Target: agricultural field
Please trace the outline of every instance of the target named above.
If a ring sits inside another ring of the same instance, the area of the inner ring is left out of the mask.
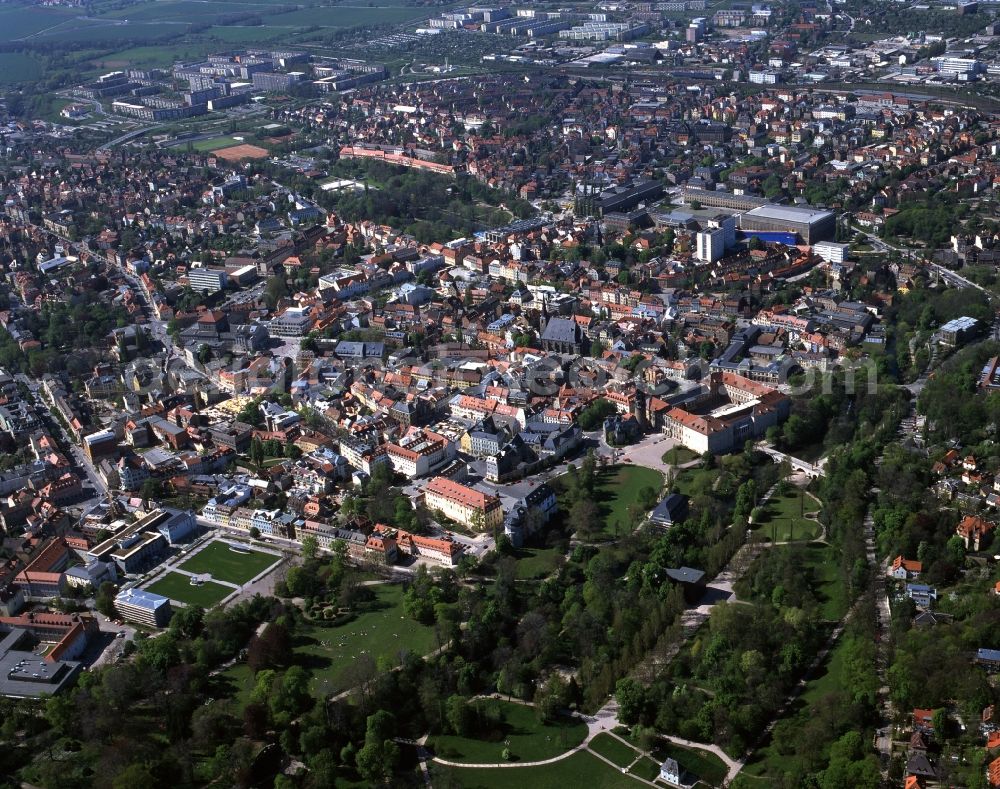
[[[391,24],[400,24],[420,19],[426,19],[430,14],[427,8],[396,6],[385,6],[374,8],[363,6],[339,6],[331,7],[308,8],[265,18],[265,26],[316,26],[334,28],[344,28]]]
[[[244,584],[281,560],[274,554],[251,550],[248,554],[232,551],[226,542],[214,540],[179,565],[179,569],[196,574],[208,574],[221,581],[239,585]]]
[[[0,9],[0,41],[8,42],[21,40],[67,23],[76,16],[79,12],[75,10],[59,8],[49,8],[14,6],[8,6]]]
[[[146,591],[163,596],[187,605],[196,605],[207,609],[212,607],[236,590],[231,587],[210,581],[203,582],[199,585],[192,585],[190,577],[179,573],[169,572],[163,577],[146,587]]]
[[[35,58],[25,53],[0,53],[0,83],[7,84],[36,80],[42,76],[42,64]]]

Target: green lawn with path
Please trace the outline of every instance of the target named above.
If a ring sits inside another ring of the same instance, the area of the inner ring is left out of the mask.
[[[534,767],[493,769],[483,768],[457,768],[431,763],[431,774],[434,785],[460,786],[464,789],[565,789],[570,786],[579,789],[638,789],[646,784],[625,774],[586,751],[580,751],[552,764]]]
[[[587,725],[580,719],[567,717],[554,722],[544,723],[540,721],[533,707],[497,699],[483,699],[474,703],[481,709],[491,708],[501,711],[503,722],[488,740],[454,735],[435,735],[428,743],[438,757],[451,761],[474,764],[500,763],[503,750],[507,747],[516,761],[540,761],[560,755],[581,743],[587,734]]]
[[[622,768],[628,767],[638,758],[639,753],[634,747],[607,733],[600,733],[587,745],[590,749]]]
[[[245,553],[231,550],[228,542],[213,540],[179,565],[179,569],[196,574],[210,574],[213,578],[230,583],[241,585],[256,577],[266,569],[280,561],[280,557],[273,554],[250,549]]]
[[[775,493],[763,506],[763,512],[759,518],[755,520],[754,527],[765,540],[780,542],[795,540],[813,540],[819,538],[822,531],[818,522],[802,517],[802,513],[816,512],[820,505],[810,495],[800,488],[794,486],[784,494]]]
[[[634,465],[622,464],[598,469],[593,498],[604,521],[604,526],[600,536],[613,539],[629,534],[638,524],[630,522],[628,514],[629,506],[638,502],[640,491],[647,487],[651,487],[659,498],[664,482],[663,474],[656,470]],[[553,480],[552,484],[558,494],[565,489],[566,477],[564,475]]]
[[[647,781],[652,781],[660,774],[660,764],[648,757],[641,757],[629,770],[629,774],[634,775]]]
[[[404,615],[402,603],[403,587],[397,583],[373,586],[374,600],[358,604],[356,615],[342,624],[331,626],[306,622],[298,624],[293,635],[294,662],[312,672],[314,690],[317,694],[330,695],[346,690],[353,684],[350,668],[357,664],[359,657],[367,655],[376,661],[383,656],[397,665],[403,650],[423,656],[437,649],[433,628],[419,624]],[[253,686],[253,677],[246,664],[240,663],[226,669],[218,678],[221,684],[220,695],[231,695],[242,708],[249,699]]]
[[[334,693],[346,689],[350,683],[349,669],[361,656],[370,656],[376,661],[384,657],[396,665],[406,651],[422,656],[434,651],[437,647],[433,628],[419,624],[403,613],[403,587],[398,584],[386,584],[373,587],[375,598],[372,602],[359,604],[357,614],[344,624],[330,627],[319,624],[297,628],[294,640],[294,650],[297,656],[296,662],[311,670],[314,677],[314,686],[319,692]]]
[[[514,556],[517,560],[516,571],[516,578],[523,580],[535,580],[544,578],[551,574],[557,567],[562,554],[554,548],[522,548],[517,550]]]
[[[193,585],[189,576],[174,572],[169,572],[161,578],[144,588],[148,591],[188,605],[196,605],[207,609],[215,605],[235,591],[232,587],[225,586],[211,581],[207,581],[199,585]]]

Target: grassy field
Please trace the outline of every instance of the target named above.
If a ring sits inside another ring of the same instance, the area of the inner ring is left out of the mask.
[[[385,657],[397,664],[403,650],[423,656],[437,648],[433,628],[419,624],[403,614],[402,597],[403,589],[400,585],[388,584],[375,587],[375,600],[360,607],[356,617],[344,624],[333,627],[326,627],[318,624],[297,630],[294,642],[294,650],[298,656],[297,662],[311,670],[317,690],[332,693],[344,690],[350,683],[348,670],[360,655],[369,655],[376,660]]]
[[[230,550],[227,543],[215,540],[208,544],[196,554],[178,566],[187,572],[199,574],[210,573],[214,578],[231,583],[242,585],[258,575],[281,559],[273,554],[254,551],[247,553],[240,553]]]
[[[40,62],[35,58],[29,55],[21,53],[0,53],[0,83],[8,84],[34,80],[42,76],[42,67]]]
[[[461,786],[465,789],[564,789],[571,787],[590,789],[639,789],[645,784],[622,773],[586,751],[581,751],[555,763],[539,767],[499,769],[456,768],[446,767],[432,763],[431,768],[433,785]]]
[[[638,525],[630,522],[627,511],[629,506],[638,501],[640,491],[646,487],[652,487],[659,496],[664,480],[663,475],[658,471],[639,466],[627,465],[618,465],[599,470],[593,497],[604,520],[603,537],[613,539],[631,532]],[[558,477],[552,482],[557,494],[564,488],[564,477]]]
[[[699,458],[698,454],[684,446],[675,446],[662,455],[661,460],[665,463],[676,466],[690,462]]]
[[[263,26],[213,26],[204,34],[210,38],[226,44],[252,44],[271,41],[278,39],[293,39],[304,28],[294,27],[286,27],[282,28]]]
[[[113,45],[122,42],[146,42],[163,41],[181,36],[187,33],[189,25],[185,23],[166,22],[162,23],[120,23],[106,24],[98,20],[91,22],[76,20],[71,24],[67,24],[60,27],[37,35],[30,41],[43,43],[58,42],[84,45],[91,44]]]
[[[643,757],[634,764],[629,770],[629,774],[634,775],[647,781],[652,781],[659,775],[660,769],[660,764],[648,757]]]
[[[588,748],[623,768],[632,764],[640,754],[636,749],[610,734],[600,733],[588,744]]]
[[[544,578],[551,574],[558,565],[561,554],[554,548],[524,548],[517,550],[515,556],[517,560],[516,573],[516,578],[523,580],[534,580]]]
[[[189,605],[197,605],[207,609],[215,605],[234,591],[231,587],[209,581],[197,586],[191,584],[189,577],[179,573],[168,572],[165,576],[148,586],[146,590]]]
[[[800,507],[805,514],[817,510],[819,504],[802,490],[794,486],[788,493],[772,496],[765,505],[763,514],[754,524],[754,529],[759,529],[762,536],[766,539],[780,542],[792,540],[816,540],[821,534],[821,526],[814,521],[800,517]]]
[[[812,570],[813,590],[821,604],[820,611],[824,619],[831,621],[838,621],[846,614],[849,604],[847,593],[839,567],[839,556],[832,547],[816,543],[806,547],[807,566]]]
[[[228,147],[235,145],[242,144],[242,142],[229,135],[200,140],[192,143],[192,147],[195,151],[206,152]]]
[[[334,28],[346,28],[373,25],[399,24],[419,19],[426,19],[432,15],[427,8],[412,6],[384,6],[375,8],[363,6],[339,6],[335,7],[314,7],[266,17],[265,26],[316,26]]]
[[[77,11],[68,9],[15,6],[9,6],[0,10],[0,41],[16,41],[67,22],[75,16]]]
[[[403,649],[422,655],[430,654],[436,646],[433,630],[404,617],[402,610],[402,586],[387,584],[375,587],[376,600],[360,606],[357,616],[344,624],[331,627],[303,624],[296,628],[293,640],[296,663],[311,671],[315,693],[333,694],[346,689],[352,684],[349,670],[360,655],[369,655],[377,660],[384,656],[396,663]],[[253,688],[254,679],[246,664],[240,663],[227,668],[219,677],[219,695],[230,695],[241,707],[247,703]]]
[[[533,708],[497,699],[489,699],[476,702],[484,708],[488,707],[499,708],[505,717],[503,726],[490,741],[452,735],[439,735],[432,738],[429,744],[437,756],[452,761],[466,763],[496,763],[501,761],[502,752],[506,746],[517,761],[538,761],[554,757],[579,744],[586,737],[587,725],[577,718],[567,718],[554,723],[541,723]]]
[[[222,16],[230,16],[250,12],[258,13],[261,7],[237,2],[213,2],[209,0],[198,2],[191,0],[155,0],[155,2],[133,4],[104,14],[101,18],[114,19],[126,19],[130,21],[182,21],[186,22],[197,21],[213,21]]]

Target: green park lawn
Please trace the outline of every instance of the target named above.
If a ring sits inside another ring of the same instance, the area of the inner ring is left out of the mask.
[[[813,543],[806,547],[806,562],[812,573],[813,591],[820,603],[820,613],[823,618],[830,621],[839,621],[847,612],[849,604],[848,594],[839,569],[839,558],[836,551],[831,547],[820,543]]]
[[[312,673],[314,691],[329,696],[347,689],[354,684],[350,670],[358,662],[358,658],[369,655],[376,661],[384,657],[396,665],[403,649],[422,656],[437,648],[433,628],[417,623],[403,614],[402,598],[403,588],[395,583],[375,586],[375,600],[359,604],[357,614],[347,622],[336,626],[302,623],[297,626],[293,635],[294,662]],[[253,688],[253,677],[247,665],[240,662],[220,674],[220,681],[225,686],[219,693],[231,695],[241,707],[245,705]]]
[[[231,550],[227,542],[214,540],[178,566],[186,572],[198,574],[208,573],[218,580],[240,585],[244,584],[257,576],[266,569],[280,561],[280,557],[270,553],[251,550],[247,553],[242,553]]]
[[[629,774],[634,775],[646,781],[652,781],[659,775],[660,769],[660,764],[648,757],[641,757],[629,770]]]
[[[582,742],[587,732],[587,724],[576,718],[567,718],[551,723],[544,723],[539,720],[534,708],[498,699],[485,699],[476,702],[476,706],[498,708],[503,714],[503,724],[488,740],[454,735],[439,735],[432,738],[429,744],[437,756],[450,761],[473,764],[482,763],[500,763],[503,749],[508,748],[516,761],[538,761],[554,757],[567,751]]]
[[[146,587],[146,590],[188,605],[196,605],[207,609],[215,605],[234,591],[231,587],[226,586],[210,581],[205,582],[200,585],[191,585],[189,576],[169,571],[165,576]]]
[[[294,637],[294,650],[298,657],[296,662],[312,671],[316,690],[326,693],[338,693],[351,685],[349,668],[362,656],[370,656],[376,661],[385,657],[394,665],[399,663],[404,650],[422,656],[430,653],[437,647],[433,628],[419,624],[403,614],[403,587],[396,584],[374,586],[375,600],[359,604],[356,616],[343,624],[330,627],[319,624],[298,627]]]
[[[588,748],[622,768],[627,767],[633,763],[640,754],[634,747],[607,733],[600,733],[588,744]]]
[[[616,539],[629,533],[638,525],[629,520],[628,507],[638,502],[640,492],[643,488],[652,487],[659,497],[665,479],[659,471],[639,466],[623,464],[597,470],[597,478],[593,497],[603,522],[603,528],[598,536],[607,539]],[[559,477],[552,482],[557,494],[564,490],[565,477]]]
[[[662,456],[661,460],[665,463],[676,466],[688,463],[701,457],[692,450],[683,446],[675,446],[665,452]]]
[[[517,560],[516,571],[516,578],[522,580],[535,580],[542,579],[550,575],[557,567],[562,554],[554,548],[520,548],[514,555]]]
[[[799,488],[795,487],[783,495],[774,494],[763,507],[764,512],[754,525],[764,539],[780,542],[792,540],[815,540],[821,535],[821,527],[817,522],[803,518],[799,512],[809,513],[816,511],[819,507],[816,500]]]
[[[433,785],[461,786],[465,789],[565,789],[570,786],[579,789],[638,789],[643,786],[641,782],[622,773],[584,750],[552,764],[534,767],[500,769],[478,768],[455,768],[431,763],[431,769]]]

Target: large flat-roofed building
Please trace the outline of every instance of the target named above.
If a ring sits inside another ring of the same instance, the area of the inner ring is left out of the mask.
[[[117,451],[118,443],[118,439],[114,431],[108,430],[102,430],[83,437],[83,450],[91,461],[103,456],[113,454]]]
[[[163,552],[168,545],[184,538],[197,527],[193,513],[172,509],[159,509],[143,516],[100,544],[94,546],[88,551],[87,559],[113,563],[124,573],[135,573],[147,568],[154,558]]]
[[[97,622],[91,616],[79,614],[68,615],[55,613],[29,613],[18,616],[0,617],[0,695],[15,698],[36,698],[56,694],[73,683],[82,665],[74,660],[83,653],[91,636],[98,631]],[[42,644],[53,644],[43,656],[38,648]]]
[[[115,597],[115,608],[122,617],[130,621],[154,627],[164,627],[169,621],[172,615],[170,600],[165,597],[143,590],[133,588],[122,591]]]
[[[111,552],[110,557],[123,573],[137,573],[147,568],[154,558],[160,555],[165,549],[167,542],[159,532],[139,532],[119,541],[116,549]]]
[[[428,485],[424,492],[426,505],[429,509],[438,510],[447,517],[463,525],[487,531],[502,525],[503,513],[499,497],[487,494],[444,477],[435,477]]]
[[[829,241],[822,241],[813,245],[813,252],[819,256],[828,263],[841,264],[845,262],[849,253],[849,244],[837,243]]]
[[[289,307],[283,312],[273,318],[270,323],[270,333],[275,336],[284,337],[296,337],[306,335],[312,323],[311,310],[307,307]]]
[[[198,268],[192,268],[188,273],[188,283],[194,292],[209,294],[215,293],[225,288],[228,283],[228,272],[224,269],[200,267]]]
[[[939,328],[938,332],[941,343],[952,346],[958,346],[981,331],[982,326],[977,319],[967,316],[963,316],[949,321]]]
[[[740,229],[746,232],[784,232],[795,233],[807,244],[833,239],[836,228],[836,218],[833,211],[805,207],[774,205],[770,204],[751,209],[739,216]]]

